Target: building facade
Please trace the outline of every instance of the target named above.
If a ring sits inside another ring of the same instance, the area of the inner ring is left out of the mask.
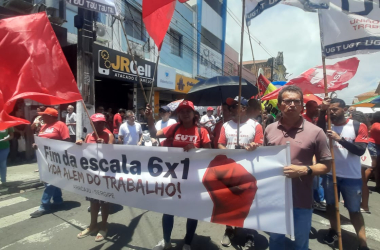
[[[239,53],[230,46],[227,44],[225,44],[225,48],[224,67],[224,75],[233,76],[238,76],[239,74]],[[254,73],[249,70],[245,67],[243,67],[242,72],[242,77],[254,85],[256,85],[256,77]]]
[[[255,60],[254,64],[253,61],[247,61],[243,62],[243,66],[250,71],[256,75],[257,74],[261,68],[264,76],[271,81],[287,81],[287,75],[286,68],[284,64],[284,57],[283,52],[278,52],[278,56],[274,58],[270,58],[266,60]]]

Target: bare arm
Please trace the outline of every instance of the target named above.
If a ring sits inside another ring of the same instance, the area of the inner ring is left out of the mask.
[[[290,166],[284,168],[284,173],[287,177],[292,178],[296,178],[307,175],[308,174],[308,170],[307,166],[290,165]],[[323,161],[314,165],[309,166],[312,170],[312,175],[322,175],[327,173],[330,172],[331,168],[331,160],[326,160],[328,161]]]
[[[221,149],[228,149],[225,147],[226,146],[220,143],[218,143],[218,148]]]

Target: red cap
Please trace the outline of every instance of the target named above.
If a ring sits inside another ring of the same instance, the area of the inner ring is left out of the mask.
[[[48,107],[49,108],[46,108],[44,112],[37,112],[39,116],[40,115],[49,115],[54,117],[58,117],[58,111],[56,109]]]
[[[194,105],[191,101],[183,100],[179,105],[176,110],[178,112],[182,109],[188,107],[192,109],[194,112],[195,110]]]
[[[106,122],[105,116],[104,115],[100,113],[95,113],[97,114],[94,114],[90,117],[91,121],[96,122]]]
[[[214,111],[214,108],[210,107],[209,108],[208,106],[207,111]]]

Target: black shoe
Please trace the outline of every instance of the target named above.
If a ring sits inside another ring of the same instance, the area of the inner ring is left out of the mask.
[[[362,246],[360,247],[359,245],[358,250],[371,250],[366,246]]]
[[[243,248],[245,250],[253,250],[255,245],[254,242],[254,240],[250,237],[248,238],[247,238],[246,242]]]
[[[234,237],[234,229],[230,227],[227,227],[225,231],[225,235],[224,233],[223,237],[221,241],[221,244],[225,247],[227,247],[231,246],[231,239],[235,238]]]
[[[45,212],[47,211],[37,210],[36,211],[30,214],[31,218],[36,218],[41,216],[47,213]]]
[[[328,233],[323,239],[323,240],[326,244],[333,245],[337,240],[338,242],[338,236],[335,230],[331,229],[330,229]]]

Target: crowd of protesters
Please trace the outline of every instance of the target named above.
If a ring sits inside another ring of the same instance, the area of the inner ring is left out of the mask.
[[[280,112],[275,117],[269,108],[263,109],[260,101],[256,99],[234,98],[228,98],[221,107],[221,114],[217,115],[212,107],[207,108],[207,112],[202,117],[195,109],[191,101],[182,101],[176,109],[174,117],[172,110],[167,106],[160,107],[159,112],[160,121],[155,122],[153,111],[149,105],[144,109],[139,108],[137,118],[133,110],[119,109],[115,115],[110,108],[106,112],[104,107],[98,107],[91,119],[94,124],[98,137],[92,132],[84,138],[76,141],[76,116],[73,106],[69,106],[65,123],[58,120],[58,111],[53,108],[40,107],[31,127],[36,136],[58,140],[75,142],[79,145],[86,143],[122,144],[127,145],[143,145],[145,140],[143,134],[150,135],[153,146],[179,147],[187,151],[199,148],[209,148],[228,150],[240,149],[252,151],[258,147],[291,144],[291,165],[284,168],[284,175],[292,179],[294,228],[295,232],[294,249],[308,249],[313,209],[325,211],[330,223],[330,229],[323,239],[326,244],[332,245],[338,240],[334,193],[331,171],[331,156],[328,140],[332,139],[335,158],[338,191],[341,199],[349,213],[351,222],[357,234],[359,250],[367,250],[365,227],[362,213],[370,214],[368,181],[373,177],[376,182],[376,192],[380,189],[379,167],[377,158],[380,154],[380,111],[369,117],[353,107],[348,108],[343,100],[325,98],[320,106],[314,101],[310,101],[304,105],[303,94],[299,87],[289,86],[280,90],[278,98],[278,108]],[[90,226],[76,236],[80,238],[95,234],[95,241],[103,241],[107,236],[107,222],[110,204],[95,199],[87,198],[90,202],[89,210],[91,221]],[[6,159],[10,150],[12,140],[23,135],[23,128],[17,127],[0,131],[0,171],[2,183],[6,183]],[[39,209],[32,213],[30,217],[38,217],[49,212],[53,206],[58,206],[63,202],[61,189],[46,183]],[[154,247],[155,250],[167,249],[171,248],[171,235],[174,223],[174,215],[163,214],[162,221],[163,240]],[[197,220],[187,218],[186,233],[183,249],[189,250],[197,228]],[[269,249],[284,249],[285,235],[270,233]],[[231,245],[237,230],[230,226],[226,226],[225,232],[221,239],[221,244],[226,247]],[[245,249],[253,249],[255,239],[253,230],[243,230],[246,235]],[[373,161],[371,166],[362,166],[361,157],[367,152]],[[331,129],[327,129],[326,123],[327,111],[330,111],[332,125]],[[102,214],[102,223],[98,226],[97,215]],[[237,145],[237,129],[240,125],[239,145]],[[229,187],[233,193],[234,187]]]

